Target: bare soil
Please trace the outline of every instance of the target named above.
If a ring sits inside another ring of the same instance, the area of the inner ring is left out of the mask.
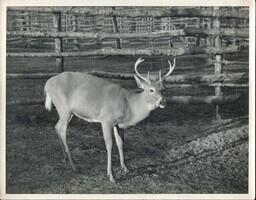
[[[110,183],[106,175],[107,157],[100,125],[96,123],[88,123],[76,118],[70,124],[68,136],[68,143],[75,162],[80,171],[74,173],[68,163],[62,163],[63,157],[54,128],[57,118],[56,112],[47,113],[42,106],[35,106],[32,108],[8,109],[9,116],[7,120],[7,193],[247,193],[248,169],[248,118],[229,119],[218,121],[209,118],[188,118],[183,116],[178,118],[168,118],[168,113],[176,110],[170,108],[166,111],[160,110],[156,111],[146,120],[134,127],[127,129],[125,133],[125,156],[127,165],[130,171],[126,174],[120,169],[117,147],[114,145],[113,156],[113,169],[117,184]]]
[[[247,94],[235,104],[221,106],[223,120],[215,120],[215,107],[211,105],[169,105],[164,109],[154,111],[147,119],[135,126],[125,130],[125,143],[124,152],[127,166],[130,170],[126,175],[120,168],[118,152],[115,144],[113,151],[113,173],[117,182],[116,184],[111,184],[106,175],[107,157],[100,124],[94,123],[88,123],[77,118],[73,119],[68,129],[68,143],[75,163],[78,168],[78,172],[73,172],[69,164],[61,162],[63,157],[54,128],[58,118],[55,110],[47,112],[42,105],[32,106],[7,106],[6,122],[6,177],[7,193],[67,193],[75,193],[79,194],[100,193],[248,193],[248,103]],[[91,59],[67,59],[65,62],[67,71],[83,71],[86,62],[86,70],[98,70],[132,72],[134,58],[121,58]],[[46,80],[8,80],[7,85],[7,102],[16,99],[25,100],[35,98],[43,98],[43,86]],[[54,71],[54,59],[24,59],[12,58],[7,60],[7,72],[41,72]],[[197,88],[193,90],[173,89],[169,90],[167,95],[205,95],[214,94],[214,88]],[[202,60],[195,59],[178,63],[177,69],[181,66],[188,66],[196,67]],[[127,82],[123,85],[134,87],[134,83]],[[176,73],[183,73],[178,69]],[[148,69],[154,69],[153,65]]]

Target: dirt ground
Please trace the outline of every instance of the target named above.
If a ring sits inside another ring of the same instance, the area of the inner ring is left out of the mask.
[[[156,111],[146,120],[134,127],[127,129],[125,133],[125,155],[127,166],[130,170],[126,175],[120,168],[117,148],[114,144],[113,155],[113,170],[117,183],[115,184],[110,183],[106,175],[107,157],[100,125],[96,123],[88,123],[76,118],[71,122],[68,133],[68,143],[75,162],[80,171],[74,173],[68,163],[62,163],[63,156],[54,129],[57,118],[56,112],[48,113],[43,110],[43,106],[35,106],[33,110],[22,107],[8,110],[9,116],[7,120],[7,193],[141,193],[247,193],[248,169],[248,119],[244,117],[217,121],[209,117],[200,117],[199,113],[191,117],[182,115],[179,107]],[[174,111],[178,114],[168,114]]]
[[[6,127],[6,157],[7,161],[6,176],[7,193],[62,193],[66,194],[71,193],[82,194],[97,193],[248,193],[248,102],[245,97],[234,104],[220,106],[223,120],[215,120],[215,107],[211,105],[169,105],[164,109],[154,111],[147,119],[137,125],[126,130],[124,151],[126,162],[129,171],[126,175],[120,168],[118,152],[115,144],[113,148],[113,173],[117,183],[112,185],[106,176],[107,156],[100,125],[96,123],[88,123],[77,118],[73,119],[68,129],[68,143],[75,163],[79,171],[74,173],[68,163],[62,163],[63,157],[54,128],[58,118],[55,110],[47,112],[42,105],[32,106],[7,106]],[[81,71],[84,62],[89,66],[87,70],[101,70],[114,71],[132,72],[134,58],[120,58],[114,58],[89,60],[85,59],[70,59],[65,60],[66,70]],[[7,102],[15,99],[24,100],[36,98],[43,98],[43,86],[46,80],[8,80],[7,85]],[[17,73],[22,72],[43,72],[54,71],[54,59],[23,59],[13,58],[7,60],[7,72]],[[205,95],[214,94],[214,89],[197,88],[190,91],[170,89],[168,95]],[[183,73],[178,67],[189,65],[194,69],[203,60],[201,59],[186,60],[182,65],[177,59],[177,73]],[[72,69],[68,67],[72,64]]]

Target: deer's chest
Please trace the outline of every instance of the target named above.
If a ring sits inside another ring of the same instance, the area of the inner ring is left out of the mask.
[[[142,121],[149,116],[150,112],[148,109],[148,111],[134,110],[130,110],[127,114],[118,124],[119,127],[122,128],[127,128],[131,126],[133,126]]]

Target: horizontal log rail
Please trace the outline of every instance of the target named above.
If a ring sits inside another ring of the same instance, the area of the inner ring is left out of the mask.
[[[187,35],[190,36],[196,36],[194,35],[203,36],[222,36],[239,37],[248,38],[249,36],[249,29],[242,29],[234,28],[230,28],[208,29],[190,28],[185,28],[184,30]]]
[[[214,83],[210,84],[206,83],[201,83],[197,84],[166,84],[165,86],[167,89],[172,88],[188,88],[193,87],[191,88],[197,87],[195,88],[200,87],[220,87],[237,88],[248,88],[249,86],[249,84],[243,83],[242,84],[238,83]]]
[[[8,31],[7,34],[9,36],[33,37],[38,38],[53,38],[57,37],[66,38],[73,38],[94,39],[100,40],[105,39],[119,39],[140,38],[155,38],[175,36],[185,36],[186,32],[183,30],[174,30],[172,31],[157,32],[147,33],[142,33],[138,32],[132,33],[108,33],[100,32],[96,33],[80,32],[55,32],[29,31]]]
[[[237,64],[244,65],[249,65],[249,61],[230,61],[226,60],[218,61],[210,59],[208,59],[209,62],[216,63],[221,63],[227,65]]]
[[[6,79],[9,80],[24,79],[47,79],[58,74],[59,73],[28,73],[30,74],[22,73],[7,73],[6,75]]]
[[[245,85],[241,83],[249,82],[248,81],[248,73],[234,73],[230,74],[222,74],[218,75],[212,74],[211,75],[205,74],[195,74],[177,75],[173,75],[166,78],[166,83],[177,84],[200,84],[204,83],[211,84],[211,86],[215,86],[217,84],[221,84],[220,87],[223,83],[236,84],[237,86],[241,85]],[[7,73],[6,78],[8,79],[6,80],[25,79],[47,79],[55,75],[57,75],[57,73],[38,73],[24,74]],[[119,79],[129,80],[134,79],[134,74],[130,73],[116,73],[97,71],[93,71],[88,73],[104,78]],[[153,74],[151,77],[154,78]]]
[[[240,82],[248,82],[249,76],[248,78],[248,73],[230,73],[228,74],[221,74],[217,75],[213,74],[195,74],[177,75],[173,75],[166,78],[165,80],[167,83],[178,84],[197,84],[204,83],[213,84],[218,82],[219,83],[233,83],[237,82],[238,86]],[[90,73],[92,74],[101,77],[105,78],[122,79],[134,79],[134,75],[130,73],[121,74],[121,73],[102,72],[98,71],[94,71]],[[152,79],[154,79],[154,76],[151,76]]]
[[[8,106],[24,106],[28,105],[26,106],[37,105],[44,104],[44,100],[42,99],[25,100],[20,100],[16,99],[16,100],[7,101],[6,104]]]
[[[173,83],[181,83],[179,84],[186,83],[194,84],[203,83],[210,83],[208,84],[219,82],[223,83],[224,81],[225,83],[232,82],[247,82],[248,80],[248,74],[246,73],[232,73],[226,74],[222,73],[224,74],[207,74],[203,75],[197,74],[176,75],[173,75],[166,78],[166,82]]]
[[[107,56],[114,55],[112,56],[123,55],[133,55],[131,56],[140,55],[153,56],[153,55],[157,56],[164,55],[171,56],[169,55],[178,56],[189,54],[213,54],[234,53],[239,51],[239,47],[235,45],[231,45],[231,46],[219,48],[213,47],[209,47],[205,48],[201,47],[182,47],[178,48],[146,49],[123,49],[105,48],[96,50],[79,52],[64,52],[58,53],[58,54],[54,52],[36,53],[32,53],[28,52],[24,53],[23,52],[17,53],[7,53],[7,57],[70,57],[91,56]]]
[[[167,103],[172,104],[220,104],[233,103],[238,100],[241,95],[230,95],[226,96],[182,96],[175,96],[167,97]],[[33,105],[37,105],[44,104],[44,100],[43,99],[23,100],[19,100],[15,99],[17,100],[7,101],[6,105],[9,106],[15,106],[22,105],[22,106],[26,105],[30,106]]]
[[[177,75],[173,75],[166,78],[165,80],[167,84],[192,84],[207,84],[210,86],[216,86],[216,85],[224,87],[224,85],[232,87],[232,83],[234,88],[236,86],[240,86],[245,87],[245,84],[241,84],[249,81],[249,78],[248,73],[232,73],[226,74],[222,73],[224,74],[217,74],[219,75],[213,74],[195,74]],[[126,74],[115,73],[107,72],[94,71],[90,73],[92,74],[103,78],[124,79],[134,79],[134,78],[133,74],[126,73]],[[154,78],[153,74],[151,77],[153,80]],[[158,74],[157,76],[154,76],[158,78]]]
[[[223,60],[222,63],[226,65],[234,64],[238,64],[243,65],[244,64],[245,65],[249,65],[249,61],[231,61]]]
[[[85,15],[90,16],[100,16],[98,15],[112,17],[114,16],[119,17],[195,17],[210,18],[219,17],[224,18],[228,18],[249,19],[249,11],[245,11],[231,10],[230,11],[224,10],[217,10],[194,8],[189,8],[175,7],[156,9],[158,8],[149,8],[151,7],[145,9],[141,8],[136,8],[125,10],[117,10],[119,9],[114,10],[110,7],[94,8],[96,7],[8,7],[8,11],[22,11],[45,12],[56,12],[77,14]]]
[[[219,105],[229,103],[233,103],[237,101],[240,98],[241,94],[239,94],[237,95],[216,96],[177,96],[167,97],[167,103],[174,104],[214,104],[214,105],[218,104]]]
[[[179,30],[163,31],[147,33],[142,33],[138,32],[132,33],[106,33],[100,32],[96,33],[76,32],[54,32],[44,31],[46,32],[38,31],[7,31],[7,35],[10,36],[32,37],[37,38],[54,38],[58,37],[63,38],[72,38],[95,39],[99,40],[108,39],[120,39],[143,38],[155,38],[170,37],[193,36],[214,36],[218,35],[223,36],[238,37],[249,38],[249,30],[247,29],[208,29],[188,28],[184,28],[186,29]]]

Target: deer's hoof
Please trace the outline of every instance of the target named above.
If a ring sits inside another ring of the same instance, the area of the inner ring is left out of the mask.
[[[123,169],[125,173],[128,173],[129,171],[125,165],[123,168]]]
[[[112,178],[114,177],[110,178],[111,183],[115,184],[116,182],[114,178]]]
[[[129,172],[129,171],[126,166],[125,164],[121,164],[121,168],[123,169],[125,173]]]
[[[75,167],[74,163],[71,163],[71,167],[74,172],[77,172],[77,168]]]
[[[116,183],[115,179],[114,179],[112,174],[108,174],[110,181],[111,182],[115,184]]]
[[[65,164],[67,160],[67,158],[63,158],[62,161],[63,164]]]

